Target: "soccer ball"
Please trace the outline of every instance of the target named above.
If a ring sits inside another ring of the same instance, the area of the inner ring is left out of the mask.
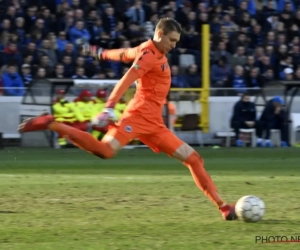
[[[257,222],[261,220],[264,215],[265,211],[265,205],[263,201],[258,197],[256,196],[250,195],[248,196],[244,196],[238,200],[235,206],[235,211],[238,218],[246,222]]]

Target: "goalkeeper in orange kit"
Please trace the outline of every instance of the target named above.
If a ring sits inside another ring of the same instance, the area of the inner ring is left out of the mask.
[[[94,47],[89,49],[91,52],[96,53],[100,60],[105,60],[120,61],[128,63],[133,62],[132,66],[128,71],[115,86],[105,105],[105,109],[92,120],[92,124],[105,127],[114,117],[114,108],[127,89],[136,81],[136,92],[134,97],[129,103],[120,120],[115,124],[109,127],[108,132],[101,141],[96,140],[92,135],[55,121],[52,115],[44,115],[29,119],[20,124],[19,129],[20,132],[27,132],[39,130],[51,130],[64,135],[68,140],[78,147],[94,155],[104,159],[113,158],[116,152],[133,139],[138,138],[156,152],[162,152],[180,161],[188,167],[198,188],[218,207],[224,219],[229,220],[233,220],[237,218],[234,210],[234,206],[226,204],[220,197],[216,187],[211,178],[204,168],[204,159],[191,147],[182,141],[165,126],[162,116],[162,109],[171,84],[171,74],[167,59],[165,55],[176,46],[176,43],[180,40],[181,30],[180,24],[172,18],[161,18],[156,27],[154,37],[135,48],[108,50],[99,50]]]

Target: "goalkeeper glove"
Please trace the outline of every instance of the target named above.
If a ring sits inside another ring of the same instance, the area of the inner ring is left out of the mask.
[[[97,59],[101,60],[102,58],[102,56],[103,48],[93,45],[85,44],[87,45],[84,45],[82,49],[83,49],[84,54],[87,55],[89,54],[90,55]]]
[[[115,113],[113,108],[105,108],[101,113],[96,116],[91,120],[91,124],[100,127],[104,127],[108,126],[110,121],[115,121],[116,119]]]

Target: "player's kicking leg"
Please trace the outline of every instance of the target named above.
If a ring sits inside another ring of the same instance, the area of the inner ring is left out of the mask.
[[[176,159],[180,160],[184,165],[188,167],[191,173],[196,184],[204,193],[219,209],[222,215],[225,220],[234,220],[238,218],[235,213],[235,209],[234,205],[229,205],[225,203],[223,199],[219,196],[217,188],[210,176],[206,171],[204,167],[204,161],[202,157],[191,147],[188,144],[184,143],[176,149],[171,156]]]
[[[112,158],[115,154],[122,146],[115,138],[109,135],[105,136],[102,141],[99,141],[90,134],[67,125],[54,121],[53,115],[43,115],[36,117],[27,119],[19,125],[19,131],[22,133],[43,130],[50,130],[58,133],[62,135],[76,146],[98,157],[105,159]]]
[[[223,199],[219,195],[216,186],[211,178],[204,168],[204,161],[202,157],[191,147],[187,144],[182,141],[178,138],[169,130],[166,128],[160,130],[160,132],[153,135],[141,138],[142,141],[156,151],[160,151],[165,153],[170,156],[181,161],[184,165],[188,167],[198,188],[218,207],[222,215],[225,220],[233,220],[237,219],[234,205],[229,205],[225,203]]]

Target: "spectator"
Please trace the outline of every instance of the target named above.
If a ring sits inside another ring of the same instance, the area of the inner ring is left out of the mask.
[[[250,47],[253,49],[258,45],[262,45],[263,41],[262,29],[261,25],[257,24],[255,25],[253,26],[255,27],[252,27],[251,37]]]
[[[179,70],[178,66],[174,65],[171,68],[171,87],[176,88],[188,88],[189,86],[184,76],[180,74],[179,75]]]
[[[42,35],[43,37],[42,33],[37,30],[33,31],[32,31],[27,41],[27,43],[31,43],[31,42],[36,44],[37,48],[41,48],[40,47],[42,43]]]
[[[6,19],[10,20],[11,23],[13,23],[17,16],[16,9],[14,6],[8,6],[6,14],[4,17]]]
[[[234,70],[234,72],[233,76],[229,79],[228,84],[230,84],[229,87],[234,89],[234,93],[239,94],[245,93],[246,92],[247,84],[244,73],[244,70],[242,66],[238,65],[237,65]]]
[[[26,32],[29,33],[31,28],[32,28],[37,18],[37,7],[35,6],[29,6],[26,11],[25,18],[25,22],[26,24],[25,29],[26,27]]]
[[[9,64],[7,68],[7,72],[4,73],[2,77],[2,83],[4,90],[4,95],[9,96],[23,96],[25,92],[24,89],[24,84],[22,79],[20,75],[17,71],[17,65],[13,64]]]
[[[293,67],[292,61],[292,57],[287,55],[281,57],[280,64],[278,66],[279,78],[281,79],[285,79],[285,75],[286,73],[285,69],[288,68],[292,69]]]
[[[225,56],[221,56],[218,61],[218,63],[213,65],[211,69],[211,74],[212,86],[218,88],[224,88],[227,84],[227,82],[230,76],[231,70],[231,68],[227,61],[226,57]]]
[[[26,43],[26,33],[24,28],[25,20],[23,17],[18,17],[17,19],[16,17],[15,24],[15,31],[18,36],[19,40],[21,44],[21,45],[25,45]]]
[[[78,8],[74,8],[74,13],[75,21],[75,25],[77,21],[80,21],[84,20],[84,13],[82,9]]]
[[[77,57],[75,64],[75,66],[76,68],[81,67],[85,69],[85,61],[83,57],[79,56],[80,57]]]
[[[48,63],[49,67],[55,67],[53,66],[57,64],[57,58],[55,50],[51,48],[51,45],[49,40],[48,39],[44,39],[42,43],[42,47],[38,50],[39,54],[38,52],[39,57],[46,56],[48,56],[49,60]]]
[[[135,23],[130,23],[127,31],[126,36],[130,42],[133,47],[137,46],[142,42],[145,40],[142,32],[139,26]]]
[[[58,31],[62,31],[66,33],[73,27],[74,23],[74,13],[73,11],[68,9],[69,10],[65,11],[60,19],[57,24],[58,28]]]
[[[77,56],[76,51],[73,44],[71,43],[67,43],[65,47],[65,50],[64,51],[60,51],[58,54],[59,61],[62,61],[64,56],[70,56],[72,61],[75,61]]]
[[[145,35],[147,39],[151,39],[153,37],[154,33],[154,29],[158,21],[159,20],[158,15],[157,13],[153,13],[150,17],[150,20],[145,23]]]
[[[66,78],[68,78],[72,77],[75,71],[73,66],[71,57],[67,55],[65,55],[62,60],[62,62],[64,66],[64,74]]]
[[[105,79],[106,76],[104,72],[102,71],[97,72],[92,78],[95,79]]]
[[[91,38],[90,43],[93,44],[98,45],[99,40],[105,38],[109,38],[108,36],[106,37],[102,24],[102,19],[98,18],[94,18],[96,19],[91,23],[89,29],[88,27],[89,34],[90,32]],[[114,38],[118,38],[118,36],[121,36],[121,30],[120,25],[121,24],[117,25]]]
[[[70,41],[78,46],[84,44],[85,42],[89,42],[91,37],[88,31],[84,26],[84,22],[82,20],[78,20],[77,22],[76,20],[75,26],[70,29],[69,32]]]
[[[235,54],[232,59],[232,66],[233,68],[238,65],[242,65],[242,66],[246,63],[245,48],[244,46],[238,46]]]
[[[74,74],[72,77],[74,79],[86,79],[87,77],[85,74],[85,70],[84,68],[79,66],[79,67],[76,68],[75,76]]]
[[[66,33],[64,31],[60,31],[62,32],[59,32],[59,36],[56,41],[57,43],[57,48],[59,53],[64,51],[66,47],[66,46],[69,42],[66,38]]]
[[[274,81],[274,74],[273,67],[266,68],[266,70],[263,74],[262,73],[259,77],[260,80],[259,80],[261,84],[263,87],[266,86],[267,83]]]
[[[37,19],[36,20],[34,26],[31,27],[31,33],[36,33],[41,34],[41,38],[44,39],[48,32],[48,30],[45,26],[45,20],[41,19],[43,18],[39,18]]]
[[[25,57],[29,55],[32,56],[32,61],[33,65],[37,65],[38,63],[38,53],[36,48],[36,44],[32,42],[28,43],[27,47],[24,52],[23,55],[24,53],[23,57]]]
[[[47,73],[45,68],[41,67],[40,66],[37,70],[35,77],[35,79],[40,80],[46,79]]]
[[[108,35],[110,36],[111,33],[114,29],[116,25],[118,20],[116,18],[114,14],[114,8],[112,6],[108,5],[107,6],[105,10],[105,13],[103,17],[103,24],[104,32]]]
[[[86,73],[87,77],[91,78],[93,76],[96,74],[97,74],[97,72],[101,71],[102,68],[100,64],[99,60],[94,59],[93,61],[88,63],[86,69]]]
[[[133,22],[140,24],[138,25],[143,25],[145,22],[145,12],[142,6],[142,1],[138,0],[136,2],[135,0],[135,5],[129,8],[126,14],[130,21]]]
[[[254,103],[250,101],[250,96],[246,93],[244,93],[241,97],[241,99],[234,105],[233,112],[231,119],[231,127],[234,129],[236,142],[236,146],[243,146],[243,142],[240,138],[240,129],[250,129],[252,128],[257,130],[258,135],[260,135],[259,126],[257,121],[256,120],[256,108]]]
[[[255,59],[254,56],[250,55],[251,56],[247,56],[246,63],[244,66],[245,74],[248,75],[251,70],[252,69],[256,67],[255,63]]]
[[[20,52],[18,51],[17,44],[13,42],[10,42],[8,46],[4,49],[4,53],[1,57],[2,65],[5,65],[12,61],[16,61],[18,65],[21,65],[22,63],[22,58]]]
[[[48,34],[47,39],[48,39],[50,43],[50,47],[53,51],[54,49],[56,59],[57,61],[57,50],[58,48],[57,43],[57,39],[56,35],[52,32]]]
[[[293,80],[294,78],[293,76],[294,72],[292,68],[285,68],[283,74],[284,72],[284,78],[283,76],[284,80],[290,81],[288,80]]]
[[[252,86],[254,77],[261,85],[282,79],[297,79],[297,72],[300,60],[300,20],[299,1],[279,1],[270,0],[258,1],[248,0],[240,0],[236,2],[232,0],[224,0],[220,2],[204,1],[177,1],[157,0],[144,1],[140,0],[120,1],[75,0],[57,1],[0,1],[0,14],[2,10],[0,29],[0,66],[6,68],[11,61],[17,62],[21,73],[27,68],[22,69],[21,64],[30,64],[31,75],[36,75],[38,66],[46,70],[46,76],[56,74],[52,71],[56,65],[60,63],[65,67],[63,73],[66,78],[76,75],[74,62],[84,59],[84,63],[77,66],[85,68],[85,76],[92,77],[99,74],[102,78],[104,71],[109,78],[121,78],[123,69],[131,65],[114,62],[98,62],[90,55],[86,55],[77,48],[85,42],[105,48],[133,47],[148,39],[152,38],[155,26],[160,16],[175,17],[185,29],[177,46],[168,56],[171,69],[175,69],[181,55],[189,54],[194,56],[195,64],[201,67],[201,30],[203,24],[211,24],[211,85],[215,87],[218,81],[223,87],[224,83],[218,80],[222,73],[228,75],[226,85],[232,89],[233,84],[244,86],[244,79],[247,86]],[[181,75],[185,80],[187,85],[192,82],[192,86],[201,87],[199,73],[194,74],[191,66],[190,72],[174,77],[171,84],[175,85]],[[221,57],[225,57],[227,61],[235,71],[228,74],[228,69],[220,67],[219,62]],[[243,66],[245,71],[240,77],[236,73],[236,66]],[[284,75],[286,67],[296,73]],[[233,94],[240,93],[242,88],[238,87],[239,91]],[[258,77],[256,70],[251,69],[259,68]],[[179,73],[184,69],[178,67]],[[249,79],[254,74],[250,83]]]
[[[46,73],[46,75],[47,77],[51,75],[53,71],[54,67],[51,66],[51,63],[49,57],[46,55],[42,55],[40,58],[40,62],[38,66],[40,68],[41,68],[45,69]]]
[[[52,74],[52,77],[55,78],[65,78],[64,73],[64,65],[62,64],[58,64],[55,66],[55,70]]]
[[[188,67],[187,72],[187,74],[185,76],[186,81],[188,85],[192,88],[201,88],[201,83],[200,76],[198,70],[198,66],[196,64],[192,64]]]
[[[21,72],[21,76],[25,87],[27,88],[31,85],[33,78],[31,70],[31,66],[28,64],[23,64],[22,67]]]
[[[115,71],[111,69],[107,69],[106,74],[106,78],[109,79],[117,79],[118,78],[116,74],[115,75]]]
[[[226,51],[226,45],[224,41],[220,41],[218,44],[217,51],[216,49],[214,53],[213,54],[213,60],[214,62],[218,62],[221,56],[227,57],[226,58],[227,62],[231,63],[231,57],[230,53]]]
[[[260,92],[259,90],[262,86],[262,84],[259,77],[259,69],[257,68],[252,68],[249,73],[249,74],[247,78],[247,84],[248,92],[252,93],[250,94],[255,94]]]
[[[273,146],[270,140],[270,133],[271,129],[279,129],[281,133],[281,146],[284,147],[288,147],[288,124],[286,121],[286,113],[283,107],[284,102],[283,101],[281,97],[277,96],[268,101],[266,105],[260,118],[260,124],[261,122],[262,131],[265,132],[264,140],[265,138],[265,144],[263,144],[263,140],[259,141],[259,146],[262,146],[273,147]]]

